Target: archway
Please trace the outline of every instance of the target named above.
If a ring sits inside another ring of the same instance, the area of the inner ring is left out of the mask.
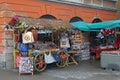
[[[99,32],[90,32],[90,40],[89,40],[92,45],[90,46],[97,46],[101,43],[97,43],[100,42],[99,39],[96,38],[96,36],[97,36]],[[93,18],[92,23],[97,23],[102,22],[102,20],[98,18]]]
[[[83,19],[79,17],[74,17],[72,18],[71,18],[69,22],[72,22],[83,21]]]
[[[92,22],[93,23],[103,22],[102,21],[102,20],[98,18],[94,18]]]
[[[57,18],[51,15],[47,14],[42,16],[39,18],[50,19],[55,19]]]

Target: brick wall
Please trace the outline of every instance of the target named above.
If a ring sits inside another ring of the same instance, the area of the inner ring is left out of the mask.
[[[39,1],[29,0],[31,1],[25,0],[20,1],[12,0],[5,0],[6,2],[5,4],[4,2],[5,8],[6,9],[7,9],[12,12],[14,12],[14,14],[25,16],[29,16],[31,17],[38,18],[42,16],[42,15],[49,14],[54,16],[58,19],[67,20],[65,21],[70,21],[70,19],[76,16],[80,17],[81,18],[85,21],[90,22],[92,22],[92,18],[95,16],[96,16],[104,21],[109,20],[116,19],[116,12],[110,11],[101,10],[89,8],[86,8],[78,6],[74,6],[62,4],[49,2]],[[109,15],[113,16],[112,18],[110,17],[109,16]],[[102,16],[104,16],[104,20],[103,18]]]

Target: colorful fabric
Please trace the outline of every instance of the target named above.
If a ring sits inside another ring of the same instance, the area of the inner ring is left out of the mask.
[[[120,35],[116,35],[118,36],[114,39],[114,48],[118,49],[120,46]]]
[[[113,34],[111,34],[107,36],[107,41],[109,42],[113,42],[115,38],[115,35]]]
[[[115,33],[114,29],[108,28],[103,28],[105,29],[101,29],[101,31],[105,36],[110,34],[114,34]]]
[[[18,49],[23,52],[27,52],[29,48],[29,45],[28,44],[20,43],[19,42],[19,46]]]
[[[102,39],[104,38],[104,36],[101,32],[95,37]]]
[[[16,67],[19,67],[20,63],[20,55],[17,55],[16,58]],[[18,54],[19,54],[19,53],[18,52]]]

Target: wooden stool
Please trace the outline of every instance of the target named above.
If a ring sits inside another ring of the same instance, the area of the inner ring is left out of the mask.
[[[70,64],[76,64],[77,65],[78,64],[74,57],[75,55],[76,53],[77,55],[77,51],[68,51],[67,54],[69,54],[68,60],[67,64],[69,65]],[[70,60],[71,58],[71,62]]]

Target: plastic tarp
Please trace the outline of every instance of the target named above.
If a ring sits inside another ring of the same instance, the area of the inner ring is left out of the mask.
[[[70,24],[77,29],[83,31],[98,31],[100,30],[95,30],[90,28],[89,25],[91,25],[91,23],[84,22],[80,21],[76,22],[71,22]]]
[[[106,28],[113,28],[120,27],[120,20],[114,20],[110,21],[103,22],[95,23],[89,23],[80,21],[76,22],[71,22],[70,24],[79,30],[84,31],[100,31],[97,29]]]
[[[113,28],[120,27],[120,20],[114,20],[110,21],[102,22],[90,24],[87,26],[91,29],[95,29],[106,28]]]

